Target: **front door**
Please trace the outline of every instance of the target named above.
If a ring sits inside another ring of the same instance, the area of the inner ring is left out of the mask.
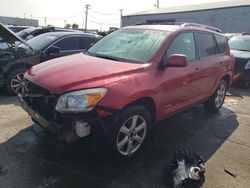
[[[65,37],[60,39],[52,45],[52,46],[60,48],[60,51],[57,53],[53,53],[47,54],[46,51],[43,53],[42,61],[45,61],[56,58],[68,55],[75,53],[78,53],[84,51],[82,48],[81,43],[81,37],[75,36],[68,36],[70,37]]]
[[[199,86],[199,79],[200,61],[197,59],[195,43],[195,40],[193,32],[185,32],[176,36],[171,43],[164,55],[163,61],[167,61],[168,57],[173,54],[182,54],[186,55],[189,64],[185,67],[167,67],[162,73],[162,83],[161,87],[162,93],[161,100],[164,105],[162,105],[162,110],[164,117],[171,113],[179,110],[195,102],[196,102],[197,93]]]

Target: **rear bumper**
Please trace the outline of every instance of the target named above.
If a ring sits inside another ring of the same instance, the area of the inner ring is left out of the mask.
[[[242,71],[241,78],[242,80],[248,83],[250,82],[250,69],[246,70],[245,69],[243,73]]]

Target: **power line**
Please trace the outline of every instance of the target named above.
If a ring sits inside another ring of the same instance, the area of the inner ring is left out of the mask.
[[[117,15],[119,13],[106,13],[100,12],[92,9],[90,10],[94,12],[94,13],[108,16]]]
[[[116,24],[117,20],[118,19],[111,19],[113,20],[107,19],[103,20],[96,17],[89,13],[88,16],[90,19],[96,21],[96,22],[105,23],[115,22]]]
[[[121,23],[105,23],[96,21],[89,19],[88,20],[89,22],[98,24],[107,25],[119,25]]]

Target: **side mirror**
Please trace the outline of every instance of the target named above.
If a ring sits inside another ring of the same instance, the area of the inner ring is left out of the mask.
[[[167,59],[165,66],[170,67],[183,67],[187,66],[188,62],[187,61],[187,57],[185,55],[181,54],[174,54],[170,56]]]
[[[52,46],[46,50],[46,54],[50,55],[51,54],[55,54],[60,52],[60,48],[55,46]]]

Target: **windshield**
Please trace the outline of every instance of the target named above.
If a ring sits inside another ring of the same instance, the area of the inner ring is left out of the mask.
[[[49,35],[46,33],[47,34],[42,34],[27,41],[27,42],[33,49],[37,50],[41,50],[48,46],[48,45],[54,41],[58,38],[59,38],[59,36],[53,35]]]
[[[89,49],[88,52],[93,55],[102,57],[104,58],[128,61],[143,63],[147,63],[152,59],[156,52],[160,47],[164,40],[165,40],[168,33],[167,31],[152,30],[132,29],[122,29],[113,32],[102,39]]]
[[[229,40],[229,45],[230,49],[235,50],[246,51],[250,51],[250,37],[234,37]]]
[[[28,35],[36,29],[37,28],[32,27],[30,28],[28,28],[21,31],[16,34],[18,35],[22,38],[25,39],[27,36]]]

